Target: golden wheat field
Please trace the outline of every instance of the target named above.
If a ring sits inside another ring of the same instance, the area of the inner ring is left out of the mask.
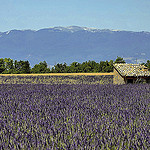
[[[113,75],[113,72],[109,73],[54,73],[40,74],[1,74],[0,76],[76,76],[78,75],[81,76],[79,75],[84,76],[82,75],[89,76],[96,76],[109,75]]]

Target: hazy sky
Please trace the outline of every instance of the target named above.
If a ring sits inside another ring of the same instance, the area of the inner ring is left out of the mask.
[[[10,30],[15,29],[33,29],[37,30],[42,28],[46,28],[56,26],[71,26],[73,25],[87,27],[93,27],[101,29],[115,29],[135,31],[150,31],[150,0],[0,0],[0,30],[1,32]]]

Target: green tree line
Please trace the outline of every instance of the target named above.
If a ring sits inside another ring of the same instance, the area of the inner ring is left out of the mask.
[[[31,69],[29,61],[21,61],[23,60],[17,61],[18,60],[13,61],[13,59],[8,58],[2,59],[4,58],[0,58],[0,73],[3,74],[18,74],[33,73],[49,73],[50,71],[50,70],[47,66],[47,65],[46,61],[41,62],[38,64],[37,64],[32,68]]]
[[[19,61],[8,58],[0,58],[0,73],[3,74],[16,74],[35,73],[85,73],[108,72],[112,72],[113,70],[113,63],[125,63],[125,60],[124,62],[123,58],[117,56],[117,58],[114,62],[113,60],[107,61],[100,61],[99,63],[94,61],[89,61],[91,60],[82,63],[74,62],[69,65],[68,65],[65,63],[59,63],[55,65],[51,68],[48,68],[46,61],[41,62],[38,64],[34,65],[33,69],[32,67],[31,69],[29,61],[23,61],[21,60]],[[145,64],[143,62],[143,66],[144,64],[150,70],[150,61],[148,60]]]

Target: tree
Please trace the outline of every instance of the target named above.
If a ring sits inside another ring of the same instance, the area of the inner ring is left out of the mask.
[[[100,68],[99,72],[105,72],[105,70],[106,66],[107,66],[105,61],[100,61],[99,70]]]
[[[150,60],[147,60],[146,64],[145,65],[148,69],[150,72]]]
[[[30,73],[31,71],[30,65],[28,61],[24,61],[22,65],[22,73]]]
[[[5,66],[4,59],[2,57],[0,60],[0,73],[1,73],[5,70]]]
[[[98,72],[96,71],[97,69],[98,63],[94,62],[96,61],[91,61],[89,60],[87,64],[89,64],[87,65],[91,68],[90,72]]]
[[[44,62],[40,62],[40,63],[35,65],[31,70],[31,73],[48,73],[51,71],[49,70],[51,69],[47,68],[47,64],[46,61],[42,61]]]
[[[91,65],[90,67],[87,61],[85,63],[84,61],[81,65],[81,68],[82,72],[87,73],[87,72],[91,72]]]
[[[14,69],[13,73],[20,74],[26,73],[30,73],[31,71],[30,65],[28,61],[24,61],[20,60],[20,61],[15,60],[14,65]]]
[[[14,68],[13,64],[13,60],[9,58],[5,58],[4,61],[5,70],[1,73],[5,73],[8,74],[6,73],[10,74],[13,73]]]
[[[123,58],[117,56],[117,58],[114,63],[126,63],[123,59]]]
[[[110,60],[109,63],[109,72],[113,72],[113,60]]]
[[[51,71],[53,73],[65,73],[68,69],[67,64],[66,63],[62,64],[63,63],[59,64],[59,63],[55,65],[54,66]]]
[[[69,67],[69,69],[71,73],[75,73],[82,72],[81,69],[81,64],[77,62],[73,62]]]
[[[90,73],[95,72],[93,73],[100,72],[112,72],[113,70],[113,60],[110,60],[109,63],[106,59],[106,61],[100,61],[100,63],[94,62],[96,61],[89,61],[91,60],[81,63],[75,62],[71,63],[68,67],[66,63],[62,64],[59,64],[59,63],[52,68],[51,71],[53,73],[84,73],[88,72]]]

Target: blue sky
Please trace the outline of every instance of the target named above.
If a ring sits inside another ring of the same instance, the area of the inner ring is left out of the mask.
[[[32,29],[37,30],[42,28],[46,28],[56,26],[71,26],[73,25],[87,27],[92,27],[102,29],[115,29],[133,31],[150,31],[150,0],[0,0],[0,31],[2,32],[14,29]]]

